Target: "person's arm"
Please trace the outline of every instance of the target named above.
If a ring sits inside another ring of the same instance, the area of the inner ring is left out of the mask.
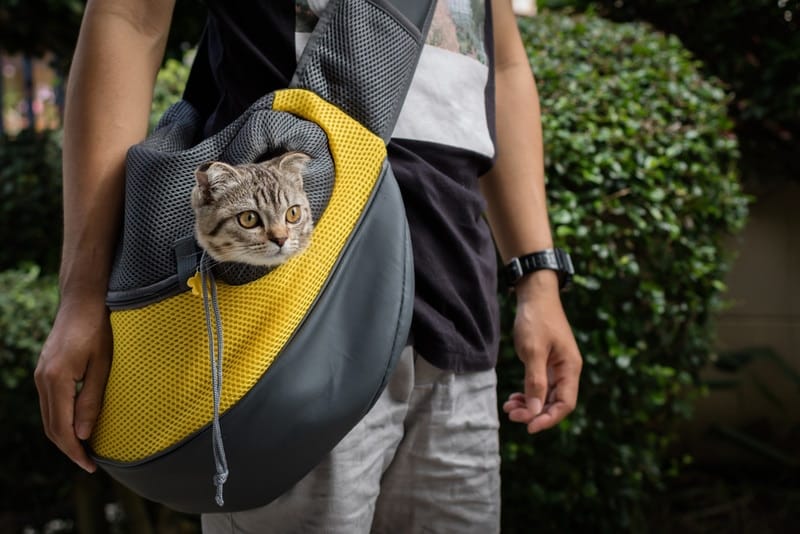
[[[60,304],[53,327],[42,350],[34,376],[40,398],[40,405],[45,433],[63,452],[90,473],[96,468],[79,441],[88,438],[99,413],[112,355],[111,332],[105,298],[122,209],[125,156],[128,148],[145,138],[155,78],[163,56],[175,0],[90,0],[86,7],[67,86],[64,126],[63,166],[64,236],[60,274]]]
[[[481,190],[487,201],[487,215],[498,250],[506,263],[513,257],[553,247],[545,196],[543,149],[539,100],[535,82],[517,27],[510,0],[493,0],[492,10],[495,51],[496,135],[497,157],[492,170],[481,178]],[[512,394],[502,407],[511,420],[527,425],[528,431],[532,433],[554,426],[575,408],[582,359],[561,304],[556,272],[541,270],[525,276],[515,287],[517,307],[514,329],[515,348],[526,369],[524,391]]]

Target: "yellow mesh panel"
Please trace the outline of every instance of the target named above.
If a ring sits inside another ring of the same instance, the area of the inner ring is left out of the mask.
[[[227,410],[246,394],[268,368],[290,338],[312,305],[350,236],[376,183],[386,151],[383,141],[338,109],[311,92],[295,89],[276,92],[273,109],[288,112],[317,123],[327,132],[337,176],[329,203],[317,224],[310,246],[304,254],[275,269],[269,275],[244,286],[218,285],[218,300],[222,317],[224,346],[221,412]],[[141,309],[113,312],[111,318],[114,335],[114,357],[102,411],[91,439],[92,448],[101,457],[122,462],[141,460],[175,444],[209,424],[213,416],[211,374],[202,297],[188,292]]]

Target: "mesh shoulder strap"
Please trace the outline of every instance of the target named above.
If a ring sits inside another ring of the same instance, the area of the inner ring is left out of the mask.
[[[389,138],[401,109],[419,59],[435,5],[435,0],[376,0],[357,2],[342,0],[331,0],[322,15],[300,59],[290,87],[311,90],[329,102],[339,107],[385,141]]]

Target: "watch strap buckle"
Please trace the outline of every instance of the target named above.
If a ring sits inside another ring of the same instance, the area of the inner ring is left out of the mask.
[[[525,274],[523,270],[521,261],[518,256],[511,259],[510,263],[506,265],[506,273],[507,283],[511,286],[515,285]]]

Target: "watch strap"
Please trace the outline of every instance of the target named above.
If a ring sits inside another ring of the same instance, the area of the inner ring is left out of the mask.
[[[569,254],[564,250],[557,248],[550,248],[513,258],[505,267],[506,276],[509,286],[513,287],[524,276],[530,273],[541,270],[553,270],[558,274],[559,280],[559,288],[564,289],[568,286],[574,274],[574,268]]]

